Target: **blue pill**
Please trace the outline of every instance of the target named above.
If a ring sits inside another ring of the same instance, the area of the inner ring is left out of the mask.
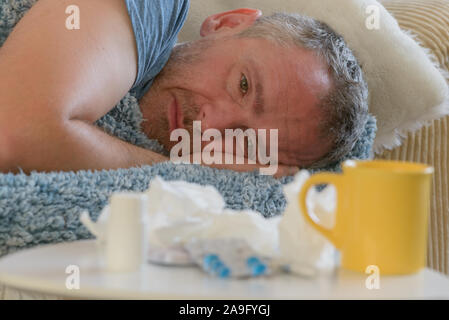
[[[224,267],[221,268],[218,273],[218,276],[222,278],[228,278],[230,275],[230,269],[224,266]]]
[[[253,265],[251,269],[254,276],[258,276],[264,274],[267,268],[265,264],[259,263],[260,264]]]
[[[256,257],[253,256],[253,257],[248,258],[247,261],[247,265],[250,267],[254,266],[252,265],[256,265],[260,264],[260,260]]]
[[[219,260],[218,256],[214,254],[209,254],[205,256],[204,257],[204,262],[206,263],[210,263],[210,262],[215,260]]]
[[[225,265],[219,260],[215,260],[211,262],[210,267],[213,271],[217,272],[220,268],[221,268]]]
[[[219,263],[220,262],[218,256],[213,254],[208,254],[210,255],[206,255],[203,259],[203,264],[204,268],[208,270],[208,269],[213,268],[214,268],[217,262]]]

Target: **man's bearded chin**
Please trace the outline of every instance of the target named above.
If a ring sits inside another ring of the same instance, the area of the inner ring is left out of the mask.
[[[182,81],[182,78],[188,79],[192,66],[201,61],[201,54],[209,45],[210,47],[212,40],[201,40],[180,44],[174,48],[166,65],[154,80],[152,86],[139,102],[141,110],[143,114],[144,121],[142,125],[142,129],[147,136],[152,139],[156,139],[168,151],[179,142],[175,141],[170,141],[169,122],[167,115],[168,108],[171,101],[161,100],[160,96],[162,91],[164,97],[171,99],[171,95],[167,95],[164,91],[169,90],[175,92],[178,99],[178,106],[182,109],[184,120],[183,119],[184,128],[189,132],[192,137],[194,119],[196,119],[199,112],[199,106],[195,104],[192,93],[189,91],[172,84],[185,83],[189,81]]]

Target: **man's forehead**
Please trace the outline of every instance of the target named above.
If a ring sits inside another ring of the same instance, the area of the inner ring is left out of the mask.
[[[330,77],[327,65],[311,51],[297,47],[280,47],[272,44],[273,51],[267,53],[262,50],[254,52],[250,55],[246,59],[256,74],[255,85],[256,96],[263,105],[263,109],[272,113],[286,110],[292,108],[296,110],[295,106],[309,104],[318,99],[321,94],[329,89],[331,85]]]

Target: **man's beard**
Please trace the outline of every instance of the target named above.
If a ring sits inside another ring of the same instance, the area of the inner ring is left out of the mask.
[[[178,141],[170,141],[170,127],[167,115],[167,109],[168,101],[164,101],[161,105],[155,105],[151,99],[161,91],[166,83],[172,83],[175,78],[183,77],[188,79],[192,68],[201,61],[202,53],[212,45],[213,40],[208,40],[202,39],[197,41],[180,44],[174,48],[166,65],[154,80],[150,89],[140,101],[141,108],[149,117],[143,121],[150,121],[147,126],[145,133],[149,138],[158,140],[168,152]],[[189,133],[193,137],[193,121],[197,118],[200,108],[194,101],[194,98],[191,92],[183,89],[176,89],[176,93],[178,100],[178,107],[182,110],[183,118],[183,126]]]

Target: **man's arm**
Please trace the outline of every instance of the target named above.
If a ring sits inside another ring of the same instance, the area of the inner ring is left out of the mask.
[[[0,50],[0,172],[17,172],[19,167],[26,172],[34,170],[42,171],[96,169],[114,169],[165,161],[165,157],[132,145],[108,135],[93,125],[95,121],[112,109],[130,89],[135,81],[137,69],[137,52],[132,28],[124,0],[39,0],[18,24]],[[66,8],[70,5],[77,5],[80,10],[81,29],[77,30],[66,30]]]

